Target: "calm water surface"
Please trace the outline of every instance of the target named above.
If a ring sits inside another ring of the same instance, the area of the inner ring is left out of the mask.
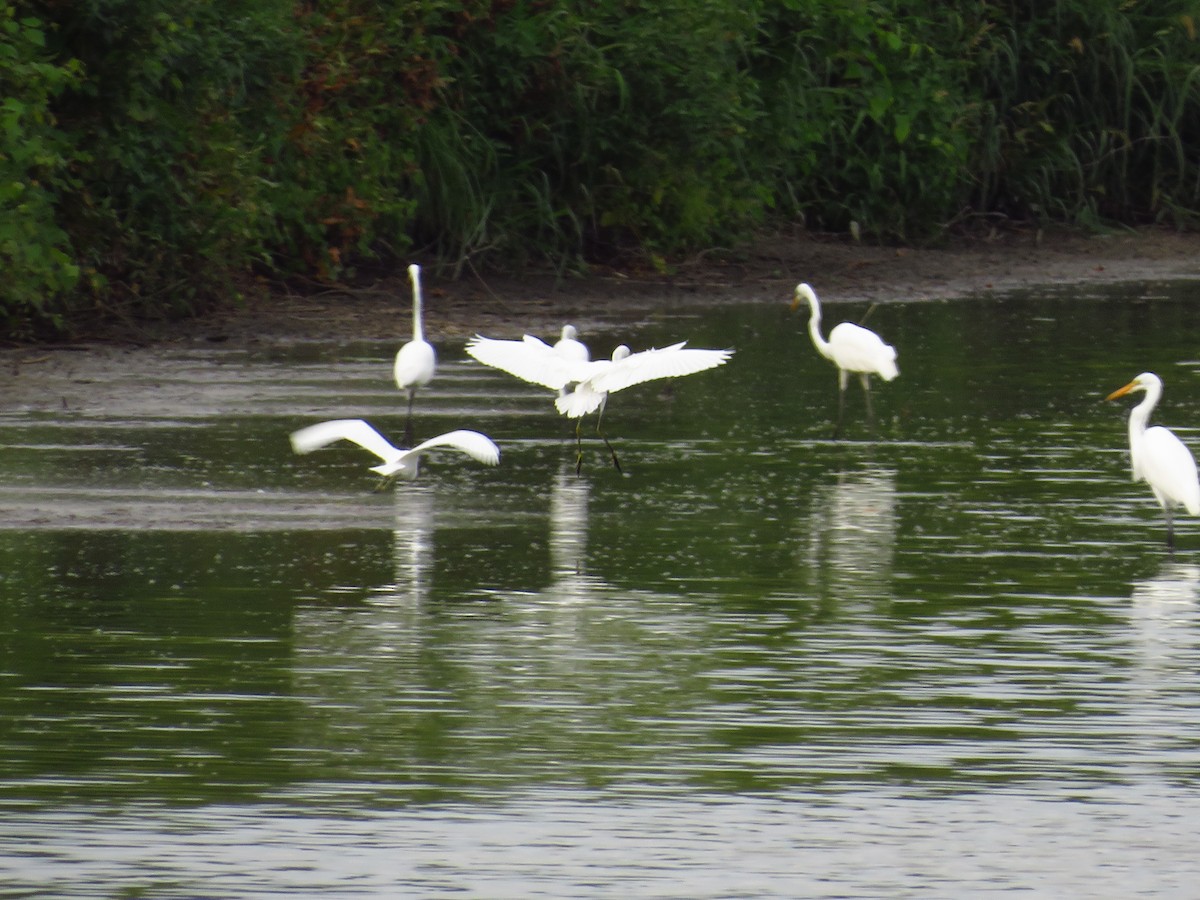
[[[86,372],[41,381],[29,366],[1,405],[0,552],[0,896],[136,897],[379,896],[969,896],[1018,890],[1041,896],[1193,896],[1200,873],[1200,520],[1181,519],[1175,556],[1166,553],[1161,515],[1145,486],[1129,483],[1124,405],[1101,398],[1147,368],[1167,381],[1159,419],[1200,450],[1200,286],[1133,285],[1107,295],[1048,290],[1004,299],[878,306],[868,322],[900,349],[901,379],[875,388],[876,427],[866,423],[860,390],[849,393],[847,439],[831,441],[837,379],[785,305],[676,313],[587,336],[598,356],[623,339],[640,348],[679,339],[738,351],[725,369],[614,395],[605,422],[627,474],[617,474],[593,438],[576,477],[573,433],[540,391],[468,361],[460,346],[443,346],[440,378],[418,399],[418,434],[472,426],[494,436],[505,454],[498,470],[450,455],[430,460],[420,481],[375,493],[369,458],[352,446],[292,457],[286,433],[319,418],[362,415],[397,437],[404,423],[385,344],[246,351],[170,350],[129,355],[128,372],[82,390]],[[827,309],[830,324],[866,311],[850,304]]]

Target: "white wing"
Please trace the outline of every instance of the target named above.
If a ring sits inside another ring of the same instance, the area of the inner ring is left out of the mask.
[[[848,371],[874,373],[889,381],[897,377],[896,352],[893,347],[885,343],[875,332],[852,323],[842,322],[831,331],[829,342],[831,356],[836,365]]]
[[[731,357],[731,350],[683,349],[686,342],[681,342],[662,349],[652,349],[632,354],[620,360],[611,362],[587,380],[593,390],[601,392],[614,392],[650,380],[694,374],[723,364]]]
[[[325,421],[299,430],[289,435],[294,452],[301,454],[305,454],[339,440],[348,440],[358,445],[386,462],[395,461],[403,452],[395,447],[370,425],[361,419],[344,419]]]
[[[1157,492],[1172,503],[1184,506],[1192,515],[1200,515],[1200,479],[1194,458],[1189,449],[1167,428],[1156,426],[1146,430],[1138,460],[1138,474]]]
[[[544,386],[557,391],[572,381],[579,380],[578,362],[564,357],[543,341],[531,335],[525,335],[521,341],[499,340],[485,338],[478,335],[467,344],[467,353],[480,362],[513,375],[525,381]]]
[[[427,440],[404,452],[404,456],[420,455],[430,450],[445,447],[456,449],[488,465],[498,465],[501,450],[491,439],[480,433],[468,430],[455,430]]]

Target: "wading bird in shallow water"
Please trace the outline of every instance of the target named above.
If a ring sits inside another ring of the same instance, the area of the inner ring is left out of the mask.
[[[1129,383],[1108,395],[1107,400],[1112,400],[1140,390],[1147,396],[1130,411],[1128,427],[1133,480],[1146,481],[1166,516],[1168,548],[1174,549],[1173,508],[1180,505],[1192,515],[1200,515],[1200,480],[1193,455],[1174,433],[1162,426],[1146,427],[1150,416],[1161,397],[1163,386],[1160,377],[1147,371],[1139,375]]]
[[[889,382],[897,377],[896,350],[884,342],[875,332],[850,322],[840,323],[831,330],[829,340],[825,340],[820,331],[821,321],[821,307],[815,291],[806,283],[801,283],[796,287],[791,307],[796,310],[803,299],[807,300],[810,311],[808,328],[813,344],[821,355],[835,364],[838,370],[838,418],[834,436],[840,436],[843,421],[845,393],[850,373],[858,373],[864,390],[869,419],[873,421],[870,393],[869,378],[874,373]]]
[[[596,431],[609,450],[614,466],[621,472],[619,459],[612,445],[602,432],[602,418],[609,394],[647,381],[693,374],[724,364],[733,353],[729,350],[690,349],[682,342],[660,349],[652,349],[634,353],[625,345],[617,346],[609,360],[568,360],[535,336],[525,335],[521,341],[496,340],[477,336],[467,345],[467,353],[484,364],[500,369],[527,381],[558,391],[556,407],[562,415],[579,420],[590,412],[598,412]],[[577,474],[582,468],[581,424],[577,422]]]
[[[396,354],[393,371],[395,381],[400,390],[406,392],[408,401],[403,443],[407,446],[412,444],[412,414],[415,395],[418,389],[428,384],[436,373],[436,353],[432,345],[424,339],[422,323],[422,297],[420,279],[420,267],[414,263],[408,267],[413,294],[413,330],[412,339],[404,344]]]
[[[437,436],[407,450],[396,448],[368,423],[360,419],[343,419],[322,422],[299,430],[290,435],[292,449],[299,454],[306,454],[340,440],[353,442],[382,460],[382,464],[371,467],[371,471],[383,476],[385,480],[397,477],[411,480],[417,478],[420,459],[425,453],[442,448],[458,450],[487,465],[498,465],[500,452],[496,444],[483,434],[468,430],[457,430]]]
[[[559,340],[554,345],[553,349],[556,355],[564,359],[585,363],[590,361],[590,352],[586,345],[579,340],[577,330],[573,325],[568,324],[563,326]]]

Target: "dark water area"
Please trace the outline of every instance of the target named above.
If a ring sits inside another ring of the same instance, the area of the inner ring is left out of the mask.
[[[465,426],[491,435],[504,454],[494,470],[452,453],[426,459],[420,480],[377,492],[371,457],[350,445],[294,457],[287,433],[323,418],[364,417],[398,440],[404,416],[385,344],[135,352],[100,382],[83,367],[37,384],[32,368],[0,409],[0,748],[0,896],[402,896],[462,892],[474,896],[959,896],[1018,890],[1049,896],[1188,895],[1200,874],[1193,848],[1200,833],[1200,521],[1181,517],[1173,556],[1150,490],[1129,480],[1125,403],[1102,398],[1146,369],[1167,383],[1156,419],[1200,449],[1200,286],[1184,282],[875,307],[866,323],[899,349],[900,378],[874,387],[874,427],[852,383],[844,439],[833,440],[837,377],[784,304],[678,312],[585,338],[600,357],[618,343],[735,348],[725,368],[612,394],[604,421],[626,473],[615,472],[585,419],[583,473],[575,475],[575,429],[554,413],[551,394],[469,361],[461,346],[442,347],[440,376],[417,400],[418,437]],[[833,306],[826,324],[864,315],[865,307]]]

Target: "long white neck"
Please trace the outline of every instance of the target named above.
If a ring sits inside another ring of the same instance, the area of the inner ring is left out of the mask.
[[[808,324],[810,336],[815,346],[824,357],[831,358],[829,343],[825,340],[820,331],[821,321],[821,311],[818,299],[814,291],[806,284],[802,284],[797,288],[798,292],[807,299],[811,314]]]
[[[1146,396],[1140,403],[1131,410],[1129,418],[1129,433],[1131,445],[1145,433],[1150,415],[1161,398],[1162,389],[1161,384],[1151,383],[1146,389]]]
[[[408,269],[413,290],[413,340],[424,341],[422,323],[422,300],[420,280],[420,266],[411,264]]]

